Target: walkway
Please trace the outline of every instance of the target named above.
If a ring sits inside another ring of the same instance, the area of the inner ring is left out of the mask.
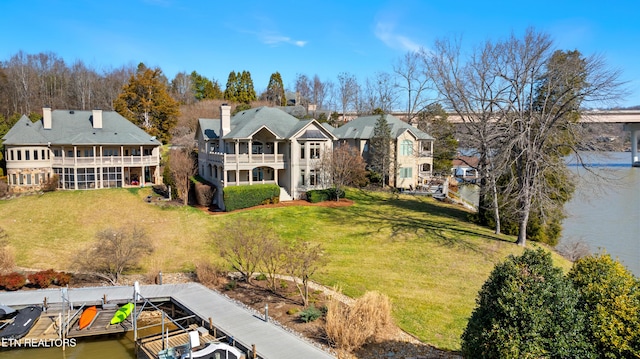
[[[270,322],[265,322],[263,318],[238,305],[226,297],[197,283],[157,285],[140,286],[140,294],[145,298],[152,301],[163,301],[171,299],[176,303],[186,308],[195,315],[206,321],[211,318],[214,327],[225,333],[245,348],[250,348],[255,345],[259,357],[266,359],[330,359],[335,357],[302,338]],[[68,299],[77,305],[101,302],[102,298],[106,295],[107,302],[116,303],[123,303],[131,300],[133,296],[133,287],[92,287],[88,288],[69,288],[68,293]],[[42,304],[46,297],[47,304],[62,304],[61,289],[42,289],[0,293],[0,303],[9,306],[21,306]]]

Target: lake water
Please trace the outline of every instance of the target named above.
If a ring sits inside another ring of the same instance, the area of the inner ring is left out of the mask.
[[[640,168],[631,168],[631,154],[627,152],[613,152],[609,153],[586,153],[586,160],[598,174],[609,179],[605,181],[577,166],[570,166],[573,172],[580,176],[574,197],[564,206],[568,216],[563,223],[563,234],[561,242],[570,241],[581,241],[587,244],[594,253],[605,249],[613,258],[617,257],[623,264],[637,276],[640,276]]]
[[[89,358],[94,359],[136,359],[132,335],[125,335],[127,336],[111,337],[102,340],[90,339],[79,339],[74,347],[67,347],[64,351],[60,348],[55,347],[45,348],[12,349],[10,350],[4,349],[0,351],[0,358],[7,359],[29,358],[30,359],[85,359]],[[32,345],[37,347],[37,344]]]

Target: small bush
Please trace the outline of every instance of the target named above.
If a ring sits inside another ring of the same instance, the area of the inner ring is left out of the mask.
[[[261,281],[267,280],[267,276],[263,273],[259,273],[255,278],[256,280]]]
[[[57,274],[52,268],[47,270],[41,271],[34,273],[28,275],[27,278],[30,284],[38,288],[48,288],[52,284],[53,284]]]
[[[316,320],[322,317],[323,313],[317,308],[313,305],[312,305],[307,308],[303,310],[299,313],[299,317],[303,322],[308,323]]]
[[[0,197],[4,197],[4,196],[8,195],[9,191],[9,187],[7,181],[6,182],[6,177],[2,177],[1,179],[0,177]],[[2,169],[0,169],[0,174],[2,171]]]
[[[8,274],[0,276],[0,287],[1,287],[7,290],[13,291],[23,288],[26,283],[26,277],[18,272],[13,272]]]
[[[345,198],[345,193],[343,190],[335,188],[328,188],[330,189],[318,190],[311,190],[306,192],[306,197],[308,202],[315,203],[332,200],[336,200],[339,198]]]
[[[60,286],[66,286],[70,283],[72,275],[70,273],[60,272],[56,272],[54,280],[54,284]]]
[[[58,187],[59,181],[59,177],[57,174],[53,174],[47,181],[42,184],[42,190],[45,192],[50,192],[55,191]]]
[[[225,290],[229,290],[227,291],[234,290],[237,286],[237,282],[234,280],[230,280],[225,286]]]
[[[207,183],[199,177],[195,177],[191,179],[194,184],[193,189],[195,193],[196,203],[201,206],[210,206],[212,203],[214,195],[214,186]]]
[[[288,289],[289,284],[288,283],[287,281],[281,280],[280,283],[280,288],[284,290]]]
[[[287,310],[287,314],[289,315],[293,315],[300,312],[300,310],[299,309],[294,307],[295,308],[289,308],[291,309]]]
[[[195,268],[197,280],[201,283],[205,285],[218,285],[225,271],[220,266],[204,261],[201,262],[197,263]]]

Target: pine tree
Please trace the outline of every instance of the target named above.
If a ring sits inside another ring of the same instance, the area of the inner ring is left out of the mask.
[[[256,100],[257,98],[250,72],[248,71],[243,71],[237,80],[238,86],[238,95],[236,101],[248,104],[251,102]]]
[[[169,94],[167,81],[159,68],[151,69],[147,68],[143,63],[140,63],[135,74],[130,77],[129,83],[124,86],[122,91],[114,103],[115,110],[123,116],[143,129],[151,135],[155,136],[165,144],[171,139],[170,131],[176,125],[179,112],[179,103],[172,98]]]
[[[391,144],[391,129],[385,117],[386,115],[382,114],[376,122],[372,138],[370,140],[370,161],[371,169],[382,177],[383,187],[387,184],[387,180],[389,175],[391,164],[391,152],[390,148]]]
[[[271,75],[267,89],[266,94],[267,100],[273,104],[277,106],[286,106],[286,98],[282,78],[279,72],[276,72]]]
[[[224,92],[224,99],[230,101],[237,102],[238,100],[238,93],[239,95],[238,86],[238,77],[235,72],[236,71],[231,71],[229,74],[227,82],[225,91]]]

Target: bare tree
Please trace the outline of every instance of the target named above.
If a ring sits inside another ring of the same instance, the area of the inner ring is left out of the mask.
[[[501,204],[494,199],[494,211],[498,214],[498,207],[510,204],[518,223],[518,244],[525,247],[530,214],[535,210],[544,211],[556,205],[558,198],[568,198],[564,184],[568,176],[562,158],[572,152],[576,152],[582,139],[576,122],[587,103],[600,104],[618,99],[622,94],[619,72],[608,69],[601,58],[596,56],[584,58],[575,53],[565,54],[556,52],[548,35],[528,29],[522,39],[513,36],[496,44],[489,41],[467,61],[460,58],[458,47],[446,41],[437,42],[435,56],[430,56],[428,63],[440,91],[450,106],[463,118],[476,142],[480,155],[482,187],[491,186],[494,198],[498,198],[496,185],[498,177],[507,182],[500,190]],[[459,68],[458,63],[466,64]]]
[[[248,218],[242,218],[232,223],[229,223],[217,233],[212,233],[214,245],[218,247],[221,257],[228,261],[234,270],[238,271],[248,283],[265,256],[267,247],[264,243],[271,243],[277,239],[275,232],[267,225],[263,223],[254,221]]]
[[[175,149],[170,152],[169,159],[169,168],[174,180],[179,197],[183,200],[184,205],[188,205],[189,196],[189,192],[191,185],[191,178],[196,172],[197,167],[196,162],[191,154],[191,150],[187,148],[183,148],[179,149]]]
[[[334,187],[336,191],[336,200],[340,200],[340,194],[346,186],[357,185],[362,184],[366,177],[366,163],[361,155],[356,148],[352,147],[347,144],[342,144],[329,151],[325,151],[320,161],[321,171],[328,184]]]
[[[308,242],[296,242],[286,253],[286,271],[292,278],[298,290],[301,297],[302,303],[305,308],[309,303],[309,281],[316,271],[326,264],[326,260],[323,255],[323,251],[321,245],[313,245]]]
[[[328,95],[331,91],[332,85],[321,81],[318,75],[314,75],[311,86],[311,99],[318,109],[324,109],[326,99]]]
[[[409,51],[393,65],[393,70],[399,80],[396,85],[400,92],[406,96],[406,110],[407,116],[406,121],[411,124],[415,116],[431,101],[427,98],[431,82],[421,53],[413,51]]]
[[[297,74],[295,82],[295,90],[300,102],[295,105],[301,105],[307,107],[312,97],[312,87],[313,83],[311,79],[310,80],[306,74]]]
[[[338,82],[337,93],[342,109],[343,121],[346,121],[346,115],[348,111],[351,107],[355,105],[358,92],[358,84],[355,76],[347,72],[343,72],[338,75]]]
[[[77,253],[76,260],[76,264],[80,270],[88,272],[106,279],[114,285],[117,284],[123,272],[129,270],[136,268],[143,257],[152,253],[154,248],[144,229],[136,225],[132,225],[115,229],[110,227],[96,233],[96,241],[91,244],[88,248]]]

